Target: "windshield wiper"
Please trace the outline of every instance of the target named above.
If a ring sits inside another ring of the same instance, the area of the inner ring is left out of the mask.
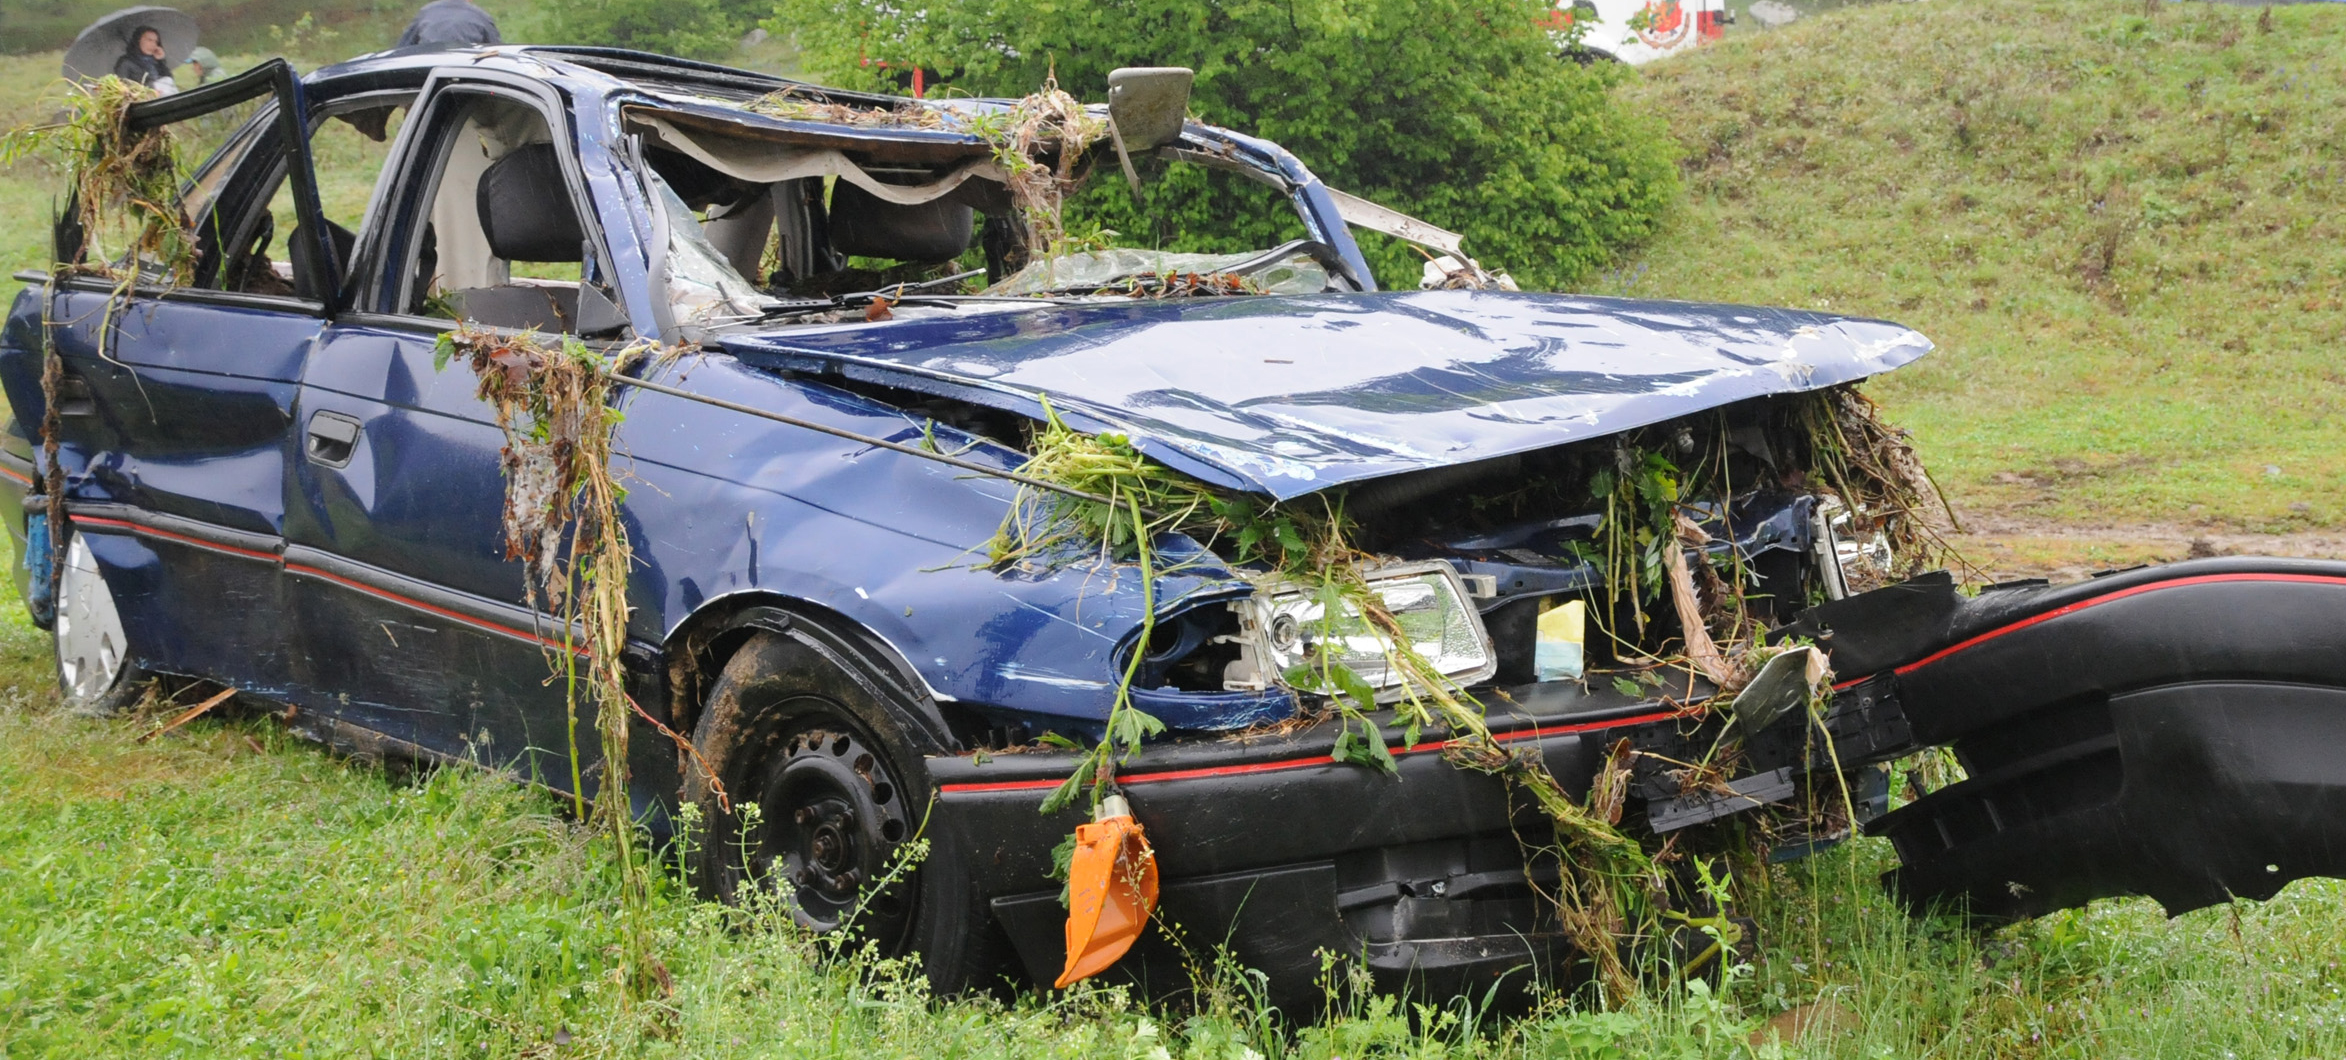
[[[840,298],[798,298],[794,299],[770,299],[762,303],[761,311],[752,322],[760,322],[781,317],[846,308],[846,303]]]
[[[902,301],[906,294],[912,292],[925,292],[933,288],[967,280],[984,274],[984,269],[976,269],[916,283],[898,284],[872,291],[861,292],[840,296],[843,301],[861,300],[867,302],[873,298],[885,296],[891,301]]]

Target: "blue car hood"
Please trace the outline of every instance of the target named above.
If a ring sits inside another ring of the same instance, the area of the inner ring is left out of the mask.
[[[1911,329],[1881,321],[1781,309],[1477,291],[1437,291],[1090,303],[887,323],[797,328],[723,338],[723,349],[756,366],[851,379],[948,397],[1040,418],[1044,398],[1071,428],[1125,434],[1148,456],[1209,483],[1283,499],[1363,480],[1508,455],[1613,433],[1756,396],[1811,390],[1863,378],[1909,363],[1933,345]]]

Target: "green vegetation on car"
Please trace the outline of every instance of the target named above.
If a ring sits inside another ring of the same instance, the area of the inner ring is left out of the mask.
[[[609,979],[622,911],[613,860],[548,797],[469,770],[393,775],[301,745],[266,717],[206,719],[142,746],[154,716],[95,722],[56,711],[46,637],[0,598],[0,1056],[1156,1056],[1777,1056],[1750,1036],[1801,1005],[1825,1031],[1780,1055],[1986,1057],[2336,1056],[2346,1053],[2346,884],[2304,880],[2275,898],[2166,919],[2146,900],[2117,901],[1990,933],[1905,916],[1874,882],[1889,854],[1875,842],[1743,876],[1760,956],[1722,987],[1668,991],[1615,1014],[1558,1008],[1501,1025],[1345,996],[1322,1027],[1279,1025],[1247,1001],[1242,977],[1209,974],[1196,1010],[1152,1011],[1110,991],[1050,999],[934,1001],[911,970],[867,961],[831,962],[771,910],[723,911],[663,878],[653,912],[676,994],[632,1007]],[[1650,67],[1609,89],[1624,129],[1658,121],[1678,143],[1685,190],[1650,239],[1624,228],[1603,245],[1628,247],[1592,291],[1822,308],[1900,319],[1937,338],[1941,353],[1872,387],[1918,438],[1961,509],[2023,519],[2182,521],[2260,530],[2341,526],[2346,259],[2338,208],[2345,200],[2346,10],[2019,1],[1996,5],[1894,4],[1836,12]],[[0,259],[10,271],[42,263],[57,172],[32,160],[0,171]],[[0,123],[40,118],[56,57],[0,56]],[[364,202],[371,145],[333,146],[328,201]],[[1349,157],[1294,129],[1259,123],[1327,174]],[[1526,276],[1497,237],[1468,228],[1471,252]],[[1124,57],[1059,54],[1061,81],[1096,99],[1075,72]],[[1504,139],[1475,129],[1477,152]]]

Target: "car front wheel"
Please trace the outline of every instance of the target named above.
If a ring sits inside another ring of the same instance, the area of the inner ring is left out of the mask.
[[[688,763],[684,795],[700,809],[700,831],[692,848],[697,884],[710,897],[738,904],[762,893],[779,898],[799,925],[820,933],[845,933],[890,955],[917,953],[932,983],[941,993],[991,987],[1004,967],[999,936],[954,844],[934,835],[924,858],[914,859],[909,845],[919,838],[932,790],[925,764],[894,719],[907,715],[888,682],[875,679],[852,646],[824,629],[799,621],[783,632],[758,631],[733,654],[712,688],[695,728],[694,744],[707,768]]]
[[[53,635],[59,688],[67,708],[77,713],[102,716],[116,712],[134,702],[148,676],[129,657],[127,640],[115,601],[85,537],[76,531],[70,538],[58,588]]]

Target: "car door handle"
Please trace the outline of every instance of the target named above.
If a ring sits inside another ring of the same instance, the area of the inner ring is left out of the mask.
[[[346,467],[352,457],[363,426],[358,420],[338,413],[320,411],[312,414],[307,428],[306,453],[312,462],[331,468]]]
[[[77,417],[93,415],[97,409],[87,382],[74,375],[61,373],[56,386],[56,398],[58,415],[65,417]]]

